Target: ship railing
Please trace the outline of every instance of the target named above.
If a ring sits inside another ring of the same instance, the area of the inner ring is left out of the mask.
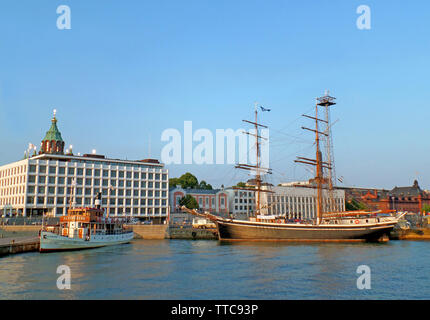
[[[122,230],[108,231],[102,232],[104,231],[98,231],[94,234],[97,235],[117,235],[124,234],[132,232],[131,228],[130,230],[126,229],[127,230]],[[90,233],[93,234],[95,233]]]

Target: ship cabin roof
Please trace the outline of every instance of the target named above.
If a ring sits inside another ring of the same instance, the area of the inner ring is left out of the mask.
[[[101,218],[104,216],[104,212],[102,209],[92,208],[74,208],[68,210],[68,216],[77,216],[88,217],[93,221],[98,219],[96,218]]]

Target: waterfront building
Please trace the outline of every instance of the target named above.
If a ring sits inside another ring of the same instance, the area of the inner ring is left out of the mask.
[[[58,129],[56,115],[53,115],[51,127],[42,141],[39,154],[0,167],[0,211],[2,215],[17,215],[30,216],[46,214],[54,216],[65,215],[70,206],[85,207],[93,207],[96,195],[100,192],[102,196],[102,206],[108,211],[111,216],[131,216],[151,220],[155,222],[162,222],[168,217],[168,171],[158,160],[150,159],[132,161],[132,160],[109,159],[102,155],[92,154],[74,155],[70,149],[64,155],[64,142]]]
[[[191,195],[197,202],[199,206],[199,209],[213,213],[228,213],[227,196],[225,190],[221,189],[190,189],[192,188],[185,189],[180,186],[170,188],[169,192],[170,200],[171,212],[181,212],[179,203],[180,199],[187,195]]]
[[[395,186],[392,190],[376,189],[354,188],[342,187],[341,189],[345,190],[347,197],[347,201],[354,199],[359,202],[362,202],[369,210],[386,210],[407,211],[413,213],[421,213],[426,205],[430,205],[430,193],[421,189],[417,180],[415,180],[412,186],[400,187]]]
[[[254,214],[255,208],[255,191],[247,190],[242,190],[231,187],[226,189],[225,189],[228,199],[228,212],[235,217],[247,217]]]
[[[284,216],[289,219],[311,220],[316,218],[317,189],[310,184],[285,185],[281,184],[279,186],[268,188],[273,193],[264,192],[261,194],[262,200],[262,214],[281,216]],[[333,191],[333,198],[336,211],[345,211],[345,194],[344,190],[335,189]],[[325,201],[323,205],[325,211],[328,207],[329,196],[327,190],[323,190],[323,197]]]

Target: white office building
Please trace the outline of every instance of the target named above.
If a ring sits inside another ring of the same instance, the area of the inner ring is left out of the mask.
[[[311,220],[316,218],[317,189],[311,186],[299,185],[281,186],[271,187],[270,189],[273,193],[261,192],[262,209],[262,214],[274,215],[279,216],[284,216],[288,219],[292,219]],[[332,196],[336,210],[337,211],[345,211],[345,190],[332,190]],[[323,190],[323,210],[327,210],[329,206],[330,197],[327,190]]]
[[[156,160],[150,159],[134,161],[113,159],[108,159],[101,155],[89,154],[82,156],[75,156],[70,151],[64,154],[64,143],[56,125],[57,121],[54,113],[51,127],[41,145],[39,155],[34,155],[25,159],[9,164],[0,167],[0,215],[22,215],[26,216],[46,214],[58,216],[66,214],[67,210],[70,206],[85,207],[94,207],[94,199],[99,192],[102,194],[102,206],[108,211],[111,216],[130,216],[147,219],[155,222],[162,222],[168,217],[168,170]]]
[[[224,190],[227,194],[227,200],[229,211],[229,213],[236,217],[253,216],[255,212],[255,191],[235,189],[231,188],[228,188]]]

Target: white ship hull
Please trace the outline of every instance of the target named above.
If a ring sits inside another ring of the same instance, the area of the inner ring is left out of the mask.
[[[128,232],[119,234],[107,235],[92,235],[89,240],[82,239],[77,237],[73,238],[67,236],[63,236],[55,233],[45,231],[41,231],[40,238],[40,252],[46,252],[59,251],[72,250],[87,249],[107,246],[120,244],[124,244],[130,242],[134,236],[134,232]]]

